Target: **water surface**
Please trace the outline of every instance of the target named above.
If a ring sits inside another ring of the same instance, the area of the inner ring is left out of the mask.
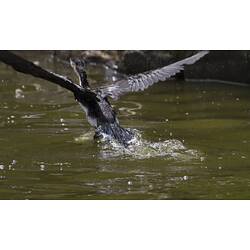
[[[92,139],[93,131],[88,124],[82,111],[69,92],[51,83],[15,72],[10,68],[0,63],[0,199],[250,199],[250,92],[248,87],[237,86],[206,82],[191,82],[173,81],[157,84],[142,93],[130,94],[113,103],[119,114],[120,123],[124,126],[135,130],[137,134],[137,142],[127,150],[114,143],[110,145],[98,143]],[[73,77],[70,67],[66,64],[47,57],[38,57],[34,59],[53,71]],[[104,78],[104,70],[100,67],[90,67],[90,79],[96,87]]]

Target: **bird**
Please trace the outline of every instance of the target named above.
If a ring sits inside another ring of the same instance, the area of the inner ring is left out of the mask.
[[[193,64],[209,53],[209,51],[201,51],[189,57],[166,66],[134,75],[127,76],[123,79],[107,84],[96,89],[91,88],[90,86],[86,69],[86,63],[84,59],[74,58],[70,58],[70,64],[79,79],[78,83],[74,82],[69,78],[47,70],[9,51],[0,51],[0,61],[10,66],[17,71],[22,73],[31,75],[54,83],[72,92],[76,100],[84,111],[86,113],[86,117],[89,123],[95,130],[94,138],[99,139],[104,137],[116,141],[125,147],[129,146],[134,137],[134,132],[127,128],[121,126],[117,117],[117,113],[111,105],[110,99],[118,100],[122,96],[129,93],[143,91],[157,82],[165,81],[176,75],[178,73],[184,70],[184,66]]]

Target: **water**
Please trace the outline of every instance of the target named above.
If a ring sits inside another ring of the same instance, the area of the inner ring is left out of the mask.
[[[70,93],[50,83],[17,73],[0,63],[0,186],[0,199],[7,199],[250,199],[250,193],[250,92],[248,87],[237,86],[206,82],[179,82],[175,81],[157,84],[144,92],[124,96],[119,102],[112,102],[119,114],[120,124],[136,131],[137,137],[133,144],[127,150],[114,143],[108,144],[95,142],[92,138],[93,134],[82,111]],[[38,54],[33,59],[52,70],[73,77],[71,70],[66,64]],[[90,77],[95,87],[104,77],[104,70],[99,67],[90,67]]]

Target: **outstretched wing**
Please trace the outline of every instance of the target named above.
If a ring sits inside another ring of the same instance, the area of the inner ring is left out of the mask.
[[[184,65],[190,65],[194,63],[210,52],[208,51],[201,51],[194,55],[185,59],[169,65],[158,69],[149,71],[132,76],[122,80],[120,80],[109,86],[101,88],[101,91],[104,96],[109,96],[117,100],[121,95],[131,92],[143,91],[150,86],[160,81],[164,81],[169,78],[175,75],[184,69]]]
[[[32,63],[32,62],[28,61],[21,57],[16,55],[11,52],[7,51],[0,51],[0,61],[1,61],[6,64],[11,66],[17,71],[22,73],[31,75],[35,77],[43,79],[54,83],[75,93],[79,91],[80,87],[74,83],[69,79],[65,77],[48,71]]]

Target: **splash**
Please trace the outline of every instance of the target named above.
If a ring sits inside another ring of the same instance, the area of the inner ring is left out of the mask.
[[[102,143],[98,145],[100,145],[100,154],[101,158],[108,159],[120,157],[130,159],[146,159],[159,157],[163,157],[170,160],[181,161],[187,161],[201,159],[202,154],[196,150],[192,149],[188,149],[181,141],[174,139],[167,140],[158,142],[153,142],[143,139],[141,134],[138,130],[132,129],[135,135],[134,139],[130,141],[129,146],[125,148],[124,146],[118,143],[107,136],[102,139]]]
[[[142,138],[142,134],[138,130],[134,129],[129,129],[132,130],[135,136],[129,143],[129,147],[125,147],[107,135],[103,134],[102,138],[98,142],[98,146],[100,150],[99,155],[101,159],[114,159],[118,158],[125,159],[140,159],[159,158],[163,158],[168,160],[181,161],[179,162],[187,161],[200,160],[204,158],[203,154],[197,150],[187,148],[180,140],[175,139],[171,139],[157,142],[153,142],[146,140]],[[89,141],[93,141],[94,131],[90,131],[74,139],[74,142],[78,144],[83,144]]]
[[[89,131],[87,132],[82,135],[75,138],[74,137],[74,142],[78,144],[82,144],[87,141],[92,141],[94,136],[94,132],[93,131]]]

